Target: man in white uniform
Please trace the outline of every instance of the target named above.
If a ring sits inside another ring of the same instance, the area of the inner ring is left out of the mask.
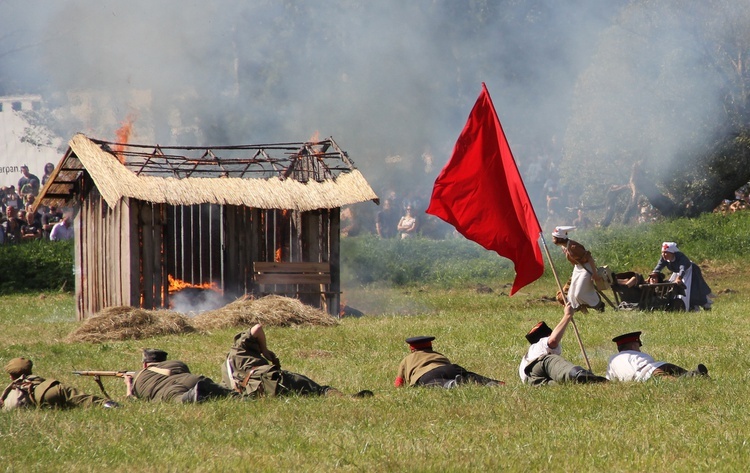
[[[541,385],[567,383],[586,383],[607,382],[606,378],[597,375],[581,367],[575,365],[561,356],[562,350],[560,343],[574,312],[572,305],[569,301],[565,306],[563,317],[554,330],[550,329],[544,321],[539,322],[525,335],[531,345],[519,364],[519,375],[523,383],[536,386]]]
[[[660,376],[675,377],[708,376],[708,371],[704,364],[698,364],[697,369],[693,371],[689,371],[677,365],[661,361],[655,361],[654,358],[640,350],[642,344],[640,339],[641,331],[620,335],[611,340],[617,344],[618,353],[610,357],[606,376],[608,380],[629,381],[645,381],[651,378]]]

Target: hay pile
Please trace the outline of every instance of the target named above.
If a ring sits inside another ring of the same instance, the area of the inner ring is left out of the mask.
[[[90,342],[95,343],[110,340],[118,340],[139,339],[162,335],[194,332],[195,330],[184,316],[176,312],[165,310],[152,311],[126,306],[105,308],[96,315],[84,321],[79,327],[66,337],[67,342]]]
[[[335,326],[340,322],[324,311],[304,304],[296,299],[271,295],[258,299],[242,298],[219,309],[208,311],[191,318],[171,310],[148,310],[125,306],[107,308],[85,321],[75,330],[66,337],[66,342],[84,342],[99,343],[105,341],[139,339],[164,335],[197,332],[206,332],[217,329],[235,327],[246,327],[259,323],[268,326],[287,326],[308,325]]]
[[[270,295],[257,299],[242,298],[219,309],[205,312],[194,317],[191,323],[198,330],[202,332],[227,327],[245,327],[260,323],[266,326],[284,326],[311,325],[334,326],[340,322],[324,311],[304,304],[296,299],[280,296]]]

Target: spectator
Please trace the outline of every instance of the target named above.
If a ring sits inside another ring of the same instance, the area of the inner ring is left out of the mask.
[[[18,190],[22,195],[27,194],[32,194],[36,196],[40,188],[40,181],[38,177],[30,173],[27,165],[23,165],[21,168],[22,176],[18,182]]]
[[[8,189],[8,192],[6,196],[6,203],[5,201],[6,209],[7,213],[7,207],[12,206],[16,209],[20,209],[23,203],[21,197],[17,194],[15,190],[15,186],[11,185]]]
[[[400,220],[398,224],[397,229],[400,233],[401,239],[405,239],[413,237],[416,234],[417,224],[415,217],[413,217],[411,212],[412,208],[410,204],[405,208],[405,214]]]
[[[51,231],[54,225],[63,220],[63,213],[58,210],[57,206],[53,204],[49,208],[47,212],[43,214],[41,219],[42,229],[44,239],[49,240]]]
[[[579,208],[577,211],[577,218],[573,222],[573,226],[579,229],[584,229],[588,228],[592,226],[592,222],[589,218],[585,216],[583,210]]]
[[[65,215],[61,221],[54,225],[51,231],[50,236],[50,241],[60,241],[69,240],[74,238],[74,230],[72,224],[72,215]]]
[[[21,235],[22,241],[30,241],[37,240],[42,238],[42,231],[41,224],[35,220],[35,213],[27,212],[26,215],[26,221],[21,227]]]
[[[348,206],[342,210],[340,215],[341,227],[341,236],[345,237],[350,236],[355,236],[359,235],[360,231],[359,225],[356,218],[354,211],[352,207]]]
[[[44,167],[44,175],[43,175],[41,183],[42,187],[45,185],[51,176],[51,173],[54,171],[55,167],[53,163],[46,163]]]
[[[7,207],[7,219],[2,224],[5,237],[5,243],[13,244],[21,242],[21,228],[24,222],[18,218],[18,213],[15,207],[11,205]]]
[[[397,224],[396,220],[398,217],[393,208],[391,200],[387,199],[383,202],[383,208],[376,215],[376,223],[375,221],[377,235],[381,238],[391,238],[395,237]]]

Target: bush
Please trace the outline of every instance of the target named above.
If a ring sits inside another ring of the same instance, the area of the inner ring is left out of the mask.
[[[74,286],[73,263],[73,241],[55,242],[40,240],[16,245],[6,245],[0,246],[0,265],[3,269],[0,278],[0,294],[6,294],[15,292],[61,290],[72,290]]]
[[[416,238],[403,240],[397,239],[381,239],[372,235],[343,238],[341,247],[342,269],[342,281],[364,284],[383,282],[398,285],[421,283],[436,283],[442,285],[450,285],[458,282],[477,281],[490,278],[513,277],[513,267],[510,261],[484,249],[475,243],[464,239],[435,240]]]
[[[432,240],[419,238],[403,240],[393,239],[383,240],[371,235],[342,238],[341,249],[342,283],[368,284],[380,281],[397,285],[431,283],[446,287],[457,283],[480,282],[502,279],[509,283],[516,276],[512,262],[465,239]],[[737,212],[732,214],[707,214],[695,219],[677,219],[631,226],[616,226],[575,231],[570,236],[591,251],[598,265],[607,265],[615,272],[633,271],[647,273],[655,266],[660,256],[660,244],[664,241],[675,241],[689,258],[699,264],[709,261],[738,266],[750,256],[750,212]],[[549,235],[545,237],[552,260],[563,283],[569,274],[569,264],[560,250],[554,246]],[[543,250],[546,278],[551,277],[550,265]]]

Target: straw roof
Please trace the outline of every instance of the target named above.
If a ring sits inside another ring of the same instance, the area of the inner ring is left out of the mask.
[[[372,200],[377,202],[378,198],[363,176],[331,139],[316,143],[292,143],[281,145],[234,146],[207,150],[201,157],[193,159],[164,153],[165,150],[189,151],[197,148],[167,148],[155,146],[150,154],[137,151],[147,146],[109,143],[91,139],[82,134],[76,134],[69,142],[68,149],[40,194],[37,205],[48,205],[66,206],[79,191],[80,173],[85,170],[93,180],[99,192],[110,207],[114,207],[125,197],[149,202],[176,205],[191,205],[207,203],[245,206],[253,208],[307,211],[324,208],[335,208],[350,204]],[[254,157],[218,159],[215,153],[223,151],[235,154],[255,150]],[[271,158],[266,150],[284,151],[284,158]],[[252,166],[263,170],[262,177],[248,177],[253,171]],[[323,159],[339,158],[338,166],[328,166]],[[289,152],[298,147],[299,152]],[[332,147],[336,152],[328,152]]]

